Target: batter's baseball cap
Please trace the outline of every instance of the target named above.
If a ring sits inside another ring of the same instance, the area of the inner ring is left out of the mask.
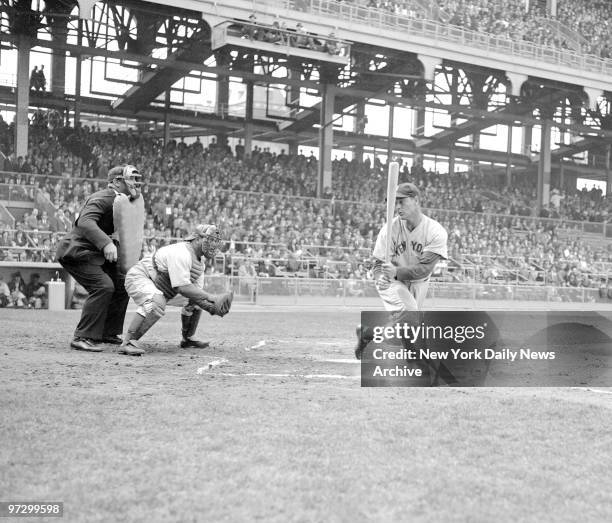
[[[408,197],[421,197],[421,193],[419,189],[415,184],[411,183],[403,183],[399,184],[396,190],[396,199]]]

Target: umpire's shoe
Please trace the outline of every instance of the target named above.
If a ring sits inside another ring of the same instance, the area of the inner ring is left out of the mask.
[[[121,337],[117,335],[108,335],[103,338],[102,342],[106,344],[116,345],[120,345],[124,342],[123,341]]]
[[[79,337],[75,337],[70,344],[71,348],[82,351],[93,352],[102,352],[103,348],[99,345],[92,339]]]
[[[204,349],[209,347],[210,343],[191,339],[189,338],[183,338],[180,343],[180,347],[183,348],[193,348]]]

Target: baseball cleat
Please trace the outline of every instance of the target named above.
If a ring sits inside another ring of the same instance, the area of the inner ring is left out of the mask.
[[[133,356],[141,356],[146,352],[141,348],[136,340],[130,340],[122,344],[118,349],[118,353],[121,354]]]
[[[355,347],[354,353],[357,360],[361,360],[362,358],[363,352],[365,348],[369,342],[363,340],[362,335],[362,327],[360,323],[356,328],[357,342],[356,349]]]
[[[180,343],[180,347],[183,348],[193,348],[204,349],[208,347],[209,347],[210,343],[208,342],[204,342],[187,338],[183,338],[181,342]]]

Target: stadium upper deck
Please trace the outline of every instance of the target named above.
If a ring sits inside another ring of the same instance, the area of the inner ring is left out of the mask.
[[[432,18],[440,15],[440,11],[422,9],[424,4],[416,1],[410,4],[421,9],[397,13],[370,7],[357,2],[339,2],[331,0],[261,0],[257,2],[242,0],[179,0],[173,5],[201,13],[203,19],[212,26],[231,20],[247,20],[254,13],[261,22],[271,24],[280,18],[290,24],[305,23],[313,33],[326,35],[333,30],[340,38],[369,45],[415,53],[423,65],[425,78],[433,79],[434,69],[445,59],[503,70],[511,77],[513,94],[518,95],[522,84],[530,75],[584,86],[593,105],[602,92],[610,88],[609,78],[612,74],[612,62],[568,49],[559,49],[518,39],[514,40],[485,33]],[[81,16],[88,18],[92,17],[93,0],[80,0]],[[151,0],[155,3],[166,5],[163,0]]]
[[[50,0],[43,6],[8,0],[0,8],[3,44],[19,54],[17,91],[0,88],[0,100],[17,112],[17,155],[27,153],[27,117],[32,105],[60,110],[78,126],[81,112],[132,117],[147,125],[153,121],[164,122],[166,139],[170,139],[170,124],[195,127],[198,134],[243,137],[248,150],[253,139],[282,142],[295,154],[299,145],[318,145],[320,152],[318,194],[331,185],[331,148],[340,146],[360,154],[366,146],[412,154],[447,155],[450,173],[456,158],[507,165],[508,180],[513,168],[529,169],[538,176],[538,204],[545,204],[554,162],[594,148],[603,155],[612,131],[609,127],[609,102],[599,95],[611,92],[609,61],[574,50],[513,38],[511,32],[490,33],[488,23],[473,27],[481,12],[467,20],[449,18],[449,6],[417,1],[388,3],[392,8],[381,9],[369,4],[318,0],[289,0],[250,2],[242,0],[186,1],[168,6],[161,2],[81,2],[81,16],[92,20],[76,21],[75,1]],[[50,94],[28,91],[29,51],[35,46],[52,50]],[[389,112],[389,136],[367,136],[359,126],[360,112],[369,100],[383,101]],[[272,83],[286,94],[286,114],[257,118],[253,110],[254,90],[269,89]],[[507,150],[482,148],[479,136],[495,126],[504,127],[509,137]],[[411,110],[411,138],[393,136],[393,106]],[[227,113],[231,81],[245,85],[246,99],[242,113],[236,117]],[[214,115],[188,106],[181,97],[191,94],[214,97]],[[212,41],[214,30],[221,25],[231,27],[233,42]],[[335,120],[348,114],[357,122],[353,131],[333,129]],[[67,89],[69,62],[79,55],[73,96]],[[446,120],[424,133],[426,114],[442,113]],[[520,154],[512,148],[513,128],[521,130],[523,145]],[[532,155],[532,132],[540,134],[539,156]],[[103,61],[105,82],[97,80],[91,71]],[[198,77],[200,84],[195,90],[179,82]],[[474,10],[470,2],[462,2],[457,11]],[[107,66],[118,66],[120,73],[107,75]],[[318,100],[304,104],[301,94]],[[203,86],[203,78],[209,78],[214,87]],[[609,168],[599,177],[611,179]],[[329,52],[337,42],[340,52]]]

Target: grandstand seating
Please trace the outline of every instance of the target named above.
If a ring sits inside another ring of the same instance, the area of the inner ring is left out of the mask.
[[[135,132],[99,132],[85,128],[77,132],[69,128],[32,134],[31,151],[25,163],[35,173],[0,173],[0,206],[9,193],[33,206],[47,201],[49,231],[28,227],[20,215],[15,224],[5,223],[0,250],[1,260],[51,261],[56,243],[88,195],[105,186],[107,167],[124,161],[136,164],[145,174],[148,183],[143,192],[147,203],[146,252],[184,235],[196,222],[215,222],[224,227],[228,241],[225,254],[214,267],[217,272],[234,272],[245,255],[258,260],[271,256],[283,274],[308,276],[347,277],[356,272],[363,279],[368,273],[368,260],[378,231],[384,220],[383,200],[385,165],[377,161],[359,163],[342,159],[333,161],[334,184],[328,198],[314,198],[317,163],[313,157],[278,155],[256,148],[251,155],[238,160],[225,145],[213,144],[205,149],[199,141],[189,144],[172,142],[168,148],[161,147],[157,139]],[[521,284],[594,285],[606,278],[612,260],[601,222],[607,215],[607,201],[597,192],[565,194],[553,212],[557,219],[528,217],[535,188],[531,179],[518,178],[510,191],[498,178],[470,173],[456,173],[452,176],[403,167],[400,180],[410,180],[422,186],[426,211],[448,228],[451,262],[438,273],[439,280]]]
[[[547,12],[545,2],[531,2],[527,3],[522,0],[437,0],[437,2],[422,2],[415,0],[387,1],[373,0],[356,0],[352,3],[412,18],[429,18],[475,31],[494,35],[497,37],[532,42],[536,44],[566,49],[607,59],[612,57],[612,33],[608,20],[612,19],[612,5],[602,0],[558,0],[556,16]]]

